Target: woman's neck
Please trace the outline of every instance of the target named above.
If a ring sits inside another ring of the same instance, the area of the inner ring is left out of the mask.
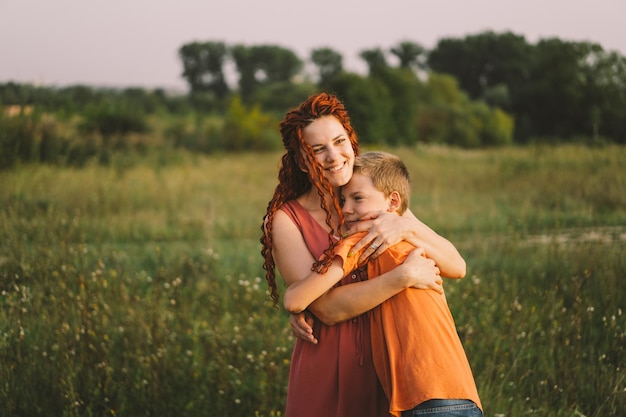
[[[321,206],[321,199],[316,190],[312,189],[297,199],[300,204],[322,227],[328,231],[330,231],[330,229],[326,223],[326,213]],[[329,194],[325,194],[327,205],[331,211],[332,223],[337,227],[339,220],[339,214],[335,211],[332,199]]]
[[[314,187],[308,191],[304,194],[298,197],[298,201],[308,212],[322,211],[321,202],[321,198]],[[324,197],[329,208],[334,211],[334,206],[330,194],[326,193],[325,192]]]

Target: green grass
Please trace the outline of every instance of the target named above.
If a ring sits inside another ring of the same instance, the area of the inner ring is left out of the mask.
[[[135,160],[115,155],[109,167],[90,165],[80,169],[26,165],[0,175],[0,416],[33,416],[278,416],[283,409],[292,342],[285,312],[272,309],[263,277],[259,252],[260,221],[275,186],[279,153],[206,156],[172,153]],[[486,416],[623,416],[626,409],[626,290],[623,281],[626,269],[626,149],[615,146],[596,148],[561,146],[471,151],[433,147],[388,150],[401,154],[413,175],[412,209],[419,217],[457,245],[468,262],[468,278],[447,283],[448,298],[477,380]]]

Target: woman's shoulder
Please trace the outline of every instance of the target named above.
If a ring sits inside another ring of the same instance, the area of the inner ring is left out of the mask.
[[[284,203],[283,204],[276,213],[276,215],[283,214],[290,218],[292,222],[299,226],[300,226],[304,223],[310,223],[311,214],[302,206],[298,200],[294,199],[295,200],[290,200]]]
[[[298,204],[297,200],[291,200],[284,203],[276,212],[272,224],[273,234],[295,233],[302,234],[303,232],[303,228],[309,223],[308,220],[309,214]]]
[[[285,202],[279,207],[279,211],[282,211],[288,214],[302,214],[302,212],[306,212],[306,211],[303,207],[298,201],[297,199],[293,199]]]
[[[277,227],[282,228],[289,225],[294,226],[294,220],[288,211],[284,209],[284,205],[281,209],[277,210],[274,216],[272,224],[274,231]]]

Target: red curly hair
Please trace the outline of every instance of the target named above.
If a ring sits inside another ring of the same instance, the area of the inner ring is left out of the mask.
[[[332,220],[332,211],[324,195],[331,195],[334,210],[341,214],[339,198],[329,181],[325,178],[323,169],[316,159],[311,146],[304,141],[302,131],[314,121],[324,116],[334,116],[342,125],[348,136],[355,154],[358,155],[359,147],[357,136],[352,126],[347,112],[343,104],[336,96],[326,93],[321,93],[310,97],[298,106],[287,113],[280,124],[280,131],[286,152],[282,157],[282,161],[278,176],[278,184],[275,189],[273,197],[268,204],[261,228],[263,233],[260,241],[262,245],[261,255],[264,259],[263,267],[266,272],[266,279],[274,305],[278,303],[279,296],[276,284],[275,264],[272,252],[272,225],[275,214],[283,204],[300,196],[315,187],[321,201],[321,208],[326,212],[326,223],[330,229],[328,236],[329,247],[324,253],[323,261],[312,268],[322,273],[326,271],[332,259],[333,248],[338,243],[333,239],[334,235],[342,236],[339,231],[343,222],[341,217],[339,224],[335,225]],[[303,172],[300,167],[310,166],[309,172]]]

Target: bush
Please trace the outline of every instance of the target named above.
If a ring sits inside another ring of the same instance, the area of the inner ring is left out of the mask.
[[[488,106],[484,101],[472,101],[459,89],[455,80],[449,76],[432,74],[424,89],[422,96],[423,104],[418,107],[417,130],[420,140],[431,143],[441,143],[468,148],[511,144],[513,140],[514,121],[512,117],[501,109]]]
[[[269,115],[262,113],[259,106],[255,106],[251,109],[246,108],[239,97],[235,96],[231,102],[226,115],[222,135],[222,146],[224,150],[232,151],[255,150],[274,150],[280,148],[281,144],[278,132],[278,122]]]
[[[107,137],[117,134],[123,135],[129,133],[144,133],[148,131],[148,126],[145,117],[142,113],[117,105],[104,104],[90,107],[85,113],[85,118],[81,126],[81,130],[85,132],[97,132]]]
[[[396,134],[396,129],[392,118],[393,102],[388,89],[382,81],[376,79],[366,78],[352,73],[343,73],[332,82],[332,89],[343,102],[350,115],[351,122],[357,133],[361,144],[383,144]]]
[[[59,127],[55,118],[47,114],[42,115],[21,109],[20,114],[14,115],[0,114],[0,169],[10,168],[19,163],[37,162],[56,163],[60,162],[62,153],[67,141],[59,133]]]

